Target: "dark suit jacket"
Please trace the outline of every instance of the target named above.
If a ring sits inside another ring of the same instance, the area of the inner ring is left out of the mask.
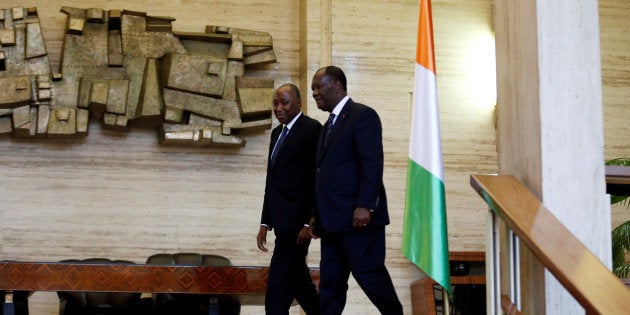
[[[374,210],[371,220],[370,226],[381,226],[389,224],[389,220],[386,197],[382,179],[383,173],[383,162],[382,127],[378,115],[372,108],[349,99],[342,111],[337,118],[329,141],[324,142],[327,124],[322,129],[318,145],[316,179],[316,220],[318,224],[317,228],[322,228],[327,232],[336,232],[352,230],[353,214],[356,207],[363,207]]]
[[[273,129],[269,149],[265,193],[261,220],[261,224],[265,224],[279,231],[283,231],[300,229],[309,222],[313,212],[314,192],[314,177],[317,143],[321,128],[321,124],[316,120],[309,117],[302,113],[291,128],[278,152],[273,165],[270,160],[270,155],[282,129],[282,124]]]

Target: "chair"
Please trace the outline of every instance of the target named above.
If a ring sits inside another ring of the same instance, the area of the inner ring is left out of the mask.
[[[7,300],[8,294],[11,294],[13,311],[15,315],[29,315],[28,302],[28,297],[33,293],[28,291],[15,291],[11,292],[0,290],[0,315],[4,315],[4,311],[5,307],[9,307],[9,305],[5,304],[6,300]]]
[[[241,305],[237,297],[226,295],[217,295],[219,296],[196,294],[182,294],[160,293],[158,294],[153,294],[154,314],[159,315],[193,315],[210,314],[233,315],[240,314]],[[192,265],[215,266],[232,266],[230,260],[222,256],[209,254],[187,253],[161,253],[150,256],[147,260],[147,264],[162,265]]]
[[[130,292],[98,292],[66,291],[58,291],[57,293],[60,302],[59,315],[129,315],[150,314],[150,307],[143,307],[140,301],[140,293]],[[63,260],[64,263],[78,263],[101,264],[107,263],[126,264],[134,264],[130,261],[120,260],[112,260],[105,258],[91,258],[83,260]]]

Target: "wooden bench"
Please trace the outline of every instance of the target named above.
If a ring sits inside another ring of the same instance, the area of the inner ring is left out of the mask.
[[[77,263],[2,261],[0,265],[0,290],[9,292],[14,291],[70,291],[115,292],[168,293],[179,293],[225,295],[237,295],[242,305],[263,305],[269,268],[257,266],[232,266],[218,267],[183,265],[112,264],[101,264]],[[317,285],[319,278],[319,269],[313,269],[310,274]]]

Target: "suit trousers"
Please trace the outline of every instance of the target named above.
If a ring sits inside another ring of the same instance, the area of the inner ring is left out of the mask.
[[[319,288],[321,312],[325,315],[336,315],[341,314],[345,306],[350,272],[370,300],[382,314],[392,315],[403,314],[402,306],[398,298],[389,274],[385,266],[385,226],[377,226],[363,229],[356,229],[346,232],[324,233],[321,239],[321,247],[320,280]]]
[[[295,298],[306,314],[319,314],[318,294],[312,280],[309,269],[306,264],[306,257],[308,250],[308,245],[301,246],[296,243],[299,230],[295,231],[278,231],[274,230],[276,238],[274,250],[270,264],[267,288],[265,299],[265,309],[267,315],[284,315],[289,314],[289,309]]]

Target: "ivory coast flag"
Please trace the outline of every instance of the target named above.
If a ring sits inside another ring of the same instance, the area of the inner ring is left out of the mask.
[[[451,293],[445,201],[445,190],[443,180],[443,170],[441,153],[440,132],[433,41],[432,18],[430,0],[421,0],[417,42],[415,73],[415,83],[413,97],[410,143],[405,212],[402,241],[402,252],[407,258],[421,269],[430,277]]]

